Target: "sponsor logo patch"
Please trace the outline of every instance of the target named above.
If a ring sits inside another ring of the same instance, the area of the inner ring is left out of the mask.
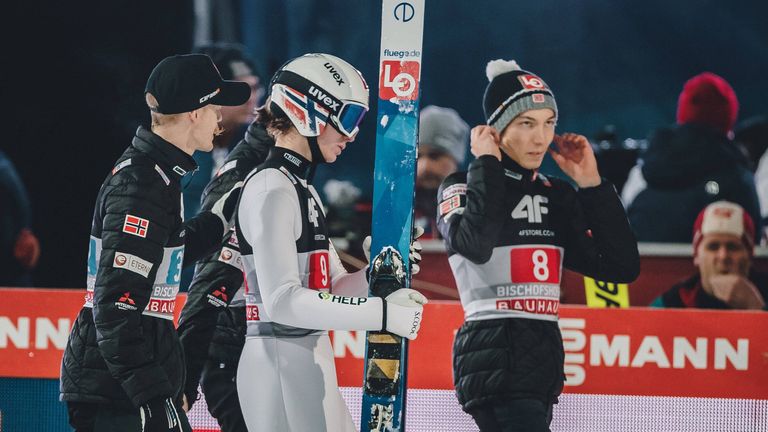
[[[510,170],[506,169],[505,170],[505,176],[512,178],[515,180],[521,180],[523,176],[520,174]]]
[[[223,286],[213,291],[213,293],[207,295],[208,301],[210,304],[216,307],[221,307],[226,306],[228,300],[228,296],[226,292],[226,287]]]
[[[141,275],[147,278],[153,266],[153,264],[134,255],[117,251],[115,254],[114,263],[113,267],[118,268],[122,268]]]
[[[146,238],[147,233],[149,224],[149,220],[128,214],[127,213],[124,223],[122,231],[126,233],[141,237]]]
[[[535,103],[544,103],[545,101],[545,97],[543,94],[537,93],[532,95],[532,101]]]
[[[322,90],[316,87],[310,86],[308,93],[316,98],[332,111],[335,113],[337,113],[341,107],[341,102],[333,99],[329,94],[327,94]]]
[[[298,167],[301,165],[301,162],[299,158],[293,155],[286,153],[284,154],[284,158],[293,164]]]
[[[559,307],[559,300],[539,299],[513,299],[509,300],[500,300],[496,301],[496,310],[512,310],[531,313],[533,314],[554,315],[558,315]]]
[[[461,202],[460,195],[456,195],[444,200],[440,203],[439,208],[441,216],[445,215],[452,211],[461,207]]]
[[[351,297],[339,296],[335,295],[325,292],[319,292],[318,296],[321,300],[333,302],[342,304],[353,305],[357,306],[367,302],[367,298],[363,297]]]
[[[220,93],[220,88],[217,88],[212,92],[206,95],[205,95],[199,99],[199,103],[203,103]]]
[[[242,267],[242,260],[241,256],[239,252],[225,246],[224,248],[223,246],[219,255],[218,261],[223,262],[239,269]]]
[[[420,63],[416,61],[385,60],[381,62],[380,90],[380,99],[387,100],[416,100],[419,94],[418,87],[418,81],[420,77]]]
[[[455,184],[450,186],[442,191],[442,199],[445,200],[453,196],[462,194],[466,194],[467,185],[463,183],[458,183],[460,184]]]
[[[538,77],[532,74],[524,74],[517,77],[521,83],[524,89],[531,90],[538,90],[547,89],[547,87],[542,80]]]
[[[333,65],[328,62],[327,61],[324,65],[324,66],[328,71],[337,83],[340,86],[345,83],[345,82],[342,77],[339,73],[334,67]]]
[[[130,292],[125,292],[119,299],[115,304],[119,309],[124,310],[137,310],[134,300],[130,298]]]

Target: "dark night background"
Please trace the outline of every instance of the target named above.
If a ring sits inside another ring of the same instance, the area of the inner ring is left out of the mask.
[[[542,0],[536,2],[427,0],[422,79],[422,107],[431,103],[455,108],[473,126],[483,120],[481,100],[486,81],[484,70],[487,61],[494,58],[516,59],[522,67],[541,75],[555,92],[561,114],[558,131],[575,131],[592,137],[607,124],[614,124],[618,138],[644,138],[652,128],[673,122],[677,97],[687,77],[709,70],[729,80],[741,102],[740,119],[767,112],[768,74],[768,3],[761,1],[726,2],[709,0],[660,1]],[[153,66],[165,56],[192,50],[196,13],[192,0],[133,1],[83,1],[13,4],[6,15],[3,69],[4,135],[0,147],[13,160],[29,191],[34,213],[33,228],[41,240],[42,256],[34,275],[36,287],[84,287],[88,235],[95,197],[105,176],[129,142],[136,127],[150,118],[143,102],[143,86]],[[245,0],[228,2],[235,13],[227,26],[212,27],[213,38],[242,41],[250,50],[266,78],[287,59],[313,50],[336,54],[358,67],[371,85],[373,101],[377,84],[380,4],[373,1]],[[364,124],[361,134],[332,170],[325,168],[318,173],[319,184],[331,177],[352,180],[370,195],[373,160],[374,114]]]

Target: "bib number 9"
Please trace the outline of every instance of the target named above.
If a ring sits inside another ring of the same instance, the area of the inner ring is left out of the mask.
[[[326,289],[330,288],[330,269],[328,252],[317,252],[310,255],[309,270],[309,276],[308,280],[310,289]]]

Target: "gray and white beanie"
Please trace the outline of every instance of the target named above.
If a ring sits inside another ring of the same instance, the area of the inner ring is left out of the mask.
[[[490,61],[486,67],[486,75],[489,81],[483,97],[483,106],[487,124],[494,127],[500,134],[512,120],[524,111],[548,108],[552,109],[557,117],[558,113],[554,96],[551,90],[541,78],[531,72],[522,70],[514,60],[508,61],[499,59]]]
[[[451,108],[430,105],[421,110],[420,114],[419,135],[419,145],[426,145],[441,149],[453,157],[458,165],[463,164],[468,146],[470,131],[468,124],[461,118],[457,111]]]

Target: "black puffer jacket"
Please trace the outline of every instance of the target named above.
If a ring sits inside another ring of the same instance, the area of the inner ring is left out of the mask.
[[[203,368],[208,358],[236,363],[244,344],[245,332],[245,300],[232,302],[244,279],[241,266],[237,240],[232,229],[220,249],[198,262],[185,305],[180,316],[178,332],[186,356],[187,374],[184,390],[188,402],[195,403],[198,386]],[[254,122],[249,127],[244,137],[231,152],[214,179],[207,186],[202,197],[201,211],[209,210],[218,199],[238,182],[243,180],[254,168],[265,160],[270,148],[274,146],[274,141],[260,124]]]
[[[193,261],[208,253],[219,244],[223,234],[223,222],[211,212],[205,212],[186,222],[182,223],[180,179],[186,172],[197,168],[190,156],[147,129],[139,128],[131,145],[119,159],[101,187],[96,203],[90,239],[86,303],[78,315],[64,353],[61,374],[61,400],[132,405],[137,407],[153,399],[180,396],[184,375],[183,354],[173,325],[173,314],[183,260]]]
[[[647,185],[628,206],[628,216],[632,227],[639,241],[690,243],[695,220],[699,212],[710,203],[720,200],[727,200],[739,204],[749,213],[756,225],[757,242],[762,231],[759,204],[753,175],[747,167],[747,161],[734,144],[723,135],[705,126],[693,124],[657,130],[651,138],[649,147],[643,155],[642,175]]]
[[[558,316],[562,267],[604,280],[615,282],[632,282],[640,272],[637,244],[629,226],[623,207],[612,185],[604,180],[601,185],[576,191],[566,182],[525,169],[503,154],[501,162],[492,156],[482,156],[471,163],[468,172],[454,173],[445,179],[438,192],[438,227],[445,241],[451,267],[457,283],[466,320],[457,334],[454,345],[454,382],[458,399],[467,412],[491,402],[532,397],[551,404],[560,393],[564,381],[562,340],[557,322]]]

